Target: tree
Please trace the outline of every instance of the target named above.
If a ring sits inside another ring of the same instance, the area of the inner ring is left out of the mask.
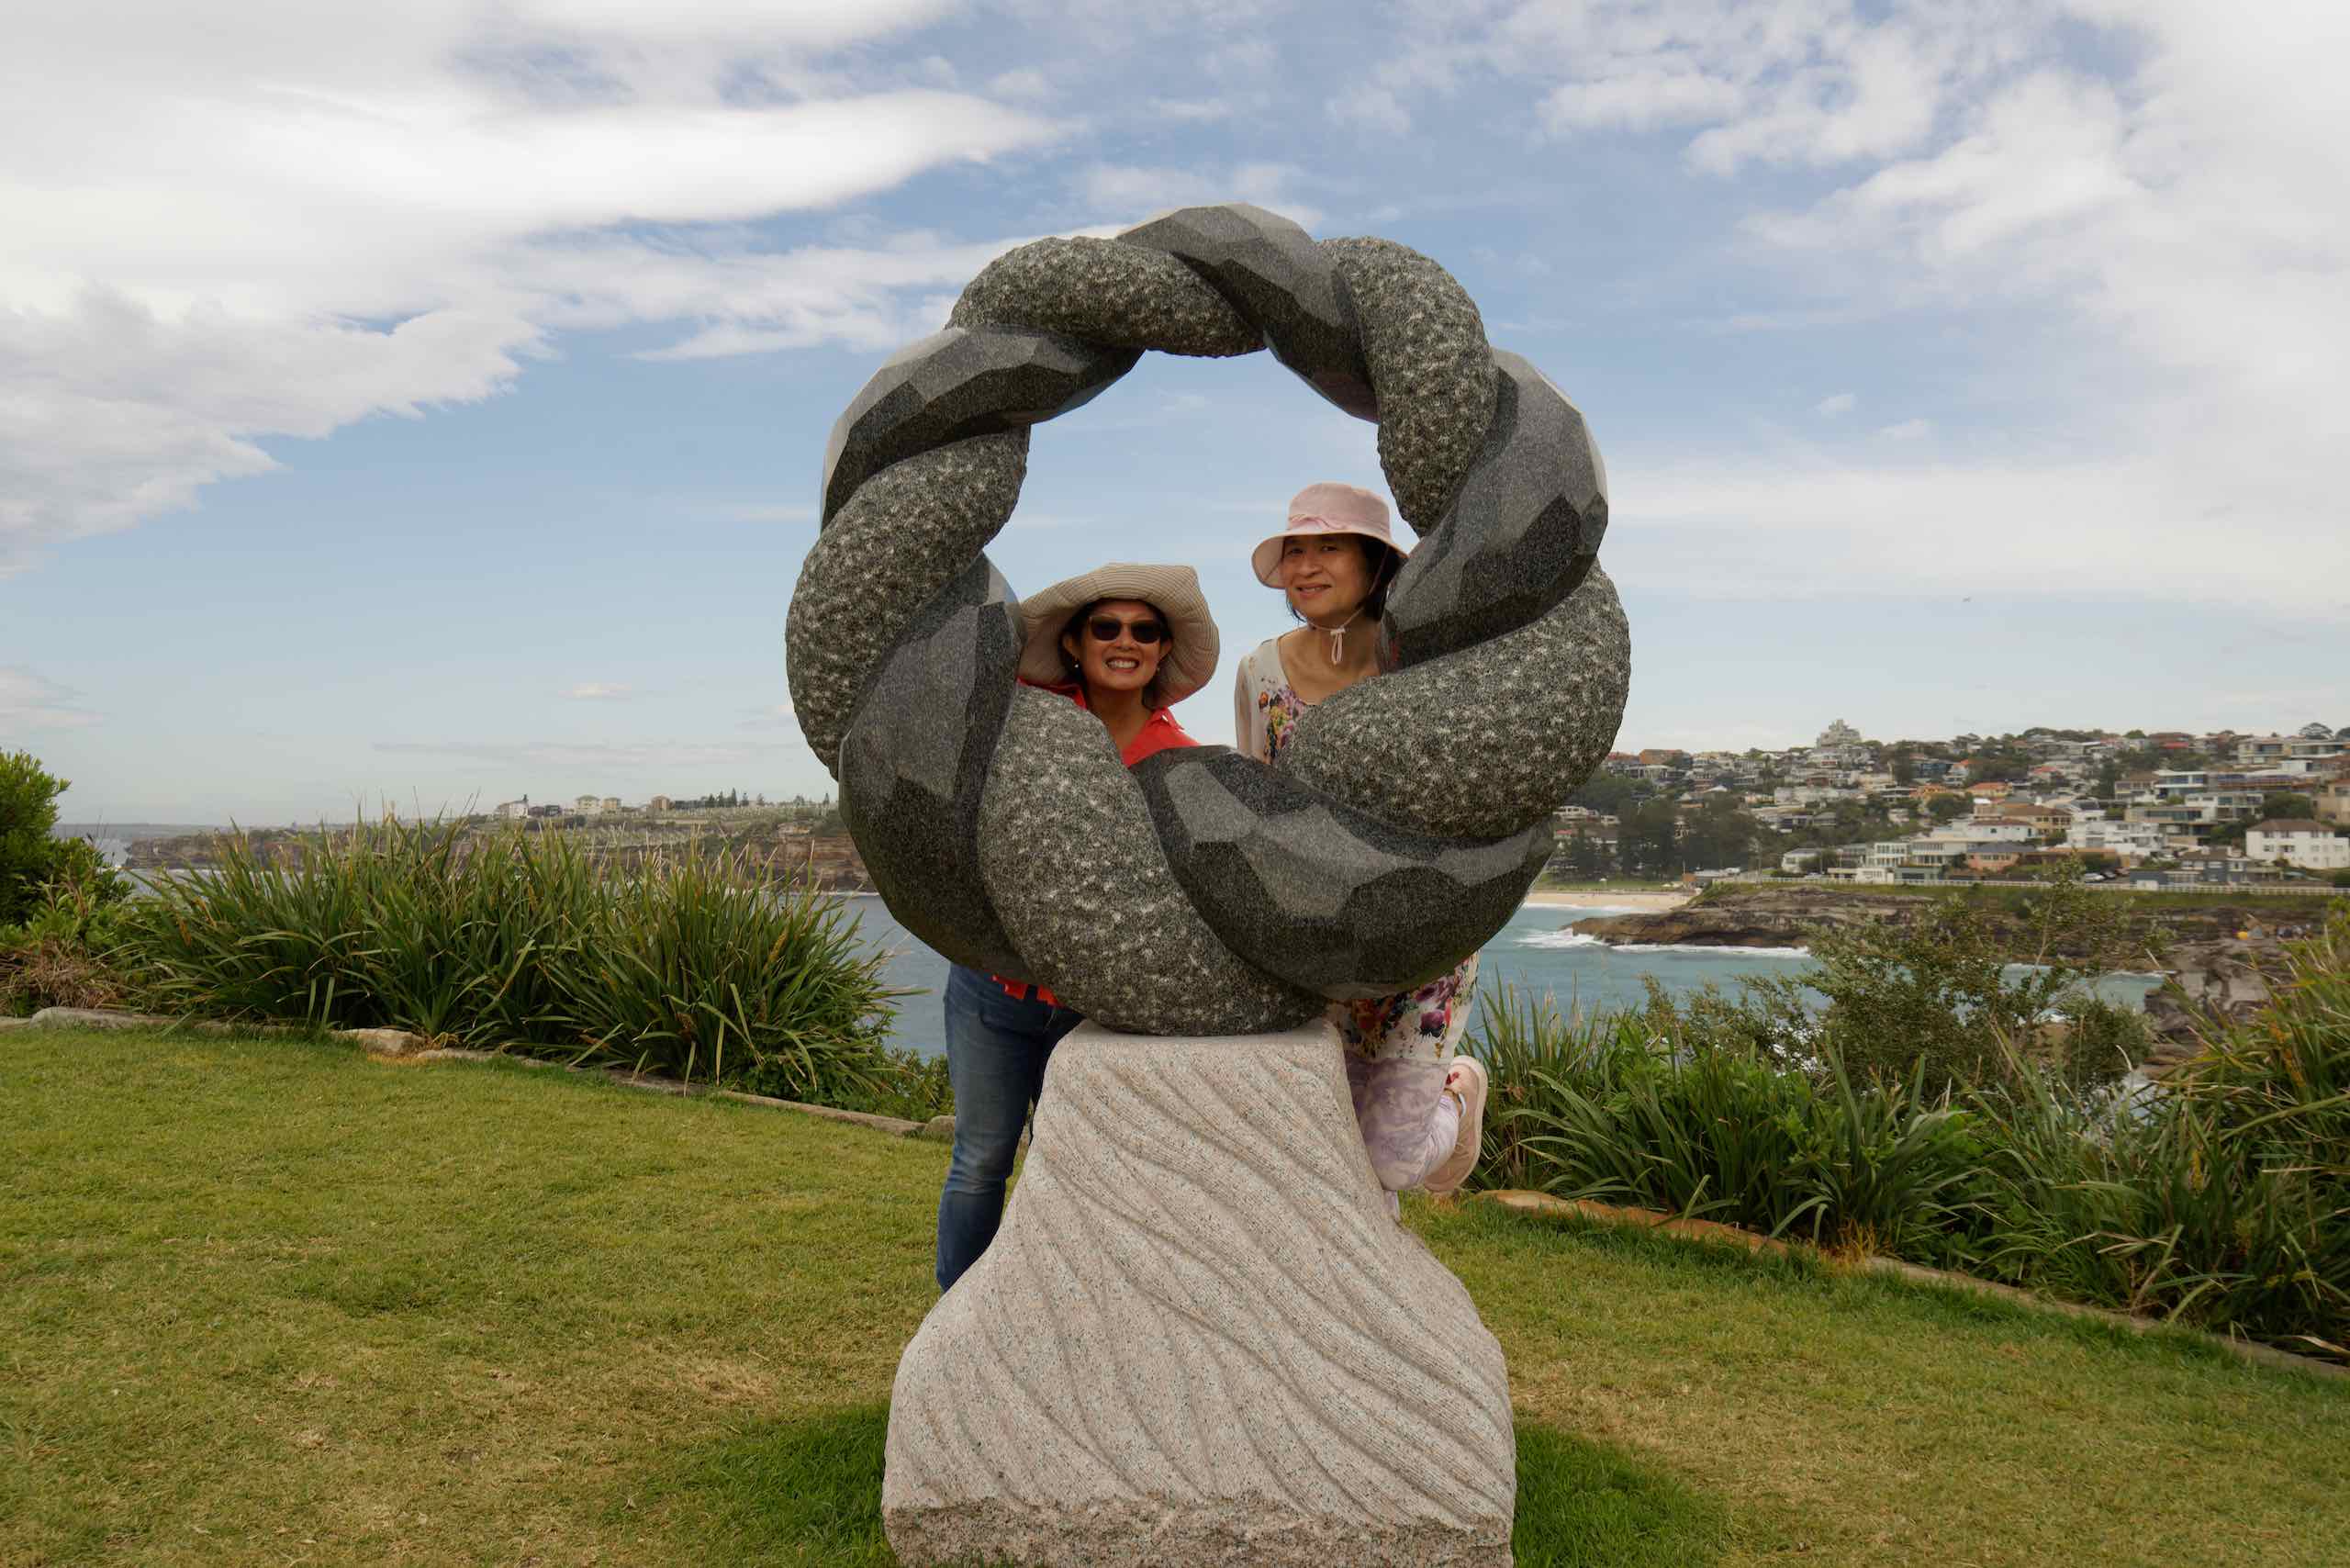
[[[1907,746],[1897,746],[1891,755],[1890,769],[1896,783],[1905,788],[1915,784],[1917,774],[1914,753]]]
[[[1699,868],[1717,868],[1746,865],[1761,828],[1733,798],[1710,798],[1682,827],[1684,866],[1693,863]]]
[[[47,774],[29,752],[0,754],[0,927],[19,924],[28,916],[38,902],[39,887],[54,874],[61,856],[50,832],[57,819],[56,798],[70,787],[69,782]]]
[[[1681,841],[1679,813],[1672,801],[1657,798],[1639,806],[1623,820],[1619,838],[1619,855],[1628,869],[1649,875],[1676,875],[1685,868]]]
[[[1570,869],[1578,878],[1588,879],[1596,879],[1601,873],[1597,844],[1593,835],[1585,833],[1574,834],[1567,857]]]
[[[2089,986],[2101,973],[2143,962],[2144,933],[2125,902],[2082,886],[2077,864],[2035,890],[2011,920],[1964,894],[1942,898],[1914,923],[1821,927],[1808,934],[1816,968],[1800,980],[1830,999],[1822,1021],[1827,1039],[1850,1067],[1868,1076],[1902,1079],[1919,1071],[1927,1095],[2009,1078],[2010,1051],[2039,1060],[2077,1085],[2112,1081],[2143,1054],[2146,1036],[2139,1015],[2099,1000]],[[2052,1012],[2068,1020],[2062,1030],[2043,1026]]]
[[[1604,815],[1621,816],[1645,791],[1643,786],[1619,775],[1602,772],[1594,775],[1570,797],[1568,802]]]
[[[1948,822],[1970,813],[1972,809],[1969,801],[1964,798],[1953,794],[1942,794],[1930,797],[1926,802],[1926,812],[1937,823]]]
[[[2310,795],[2290,791],[2271,791],[2265,796],[2261,812],[2261,820],[2291,819],[2309,819],[2314,816],[2315,807],[2314,800]]]

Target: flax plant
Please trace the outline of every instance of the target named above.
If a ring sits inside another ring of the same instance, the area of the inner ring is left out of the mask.
[[[2043,1080],[1986,1104],[1991,1114],[1990,1202],[1998,1217],[1981,1263],[1986,1271],[2053,1291],[2271,1340],[2305,1352],[2350,1361],[2350,913],[2339,913],[2319,937],[2288,946],[2288,978],[2271,1007],[2248,1023],[2210,1030],[2201,1054],[2166,1079],[2160,1093],[2133,1111],[2085,1123],[2077,1105]]]
[[[330,1027],[398,1027],[450,1043],[622,1065],[697,1081],[728,1079],[800,1098],[918,1103],[937,1097],[936,1085],[882,1047],[894,996],[880,976],[885,955],[866,948],[842,908],[795,869],[755,862],[743,852],[683,856],[610,873],[559,834],[469,831],[464,823],[386,821],[305,837],[282,859],[240,834],[222,841],[213,871],[161,882],[128,915],[120,959],[151,1003],[189,1015]]]
[[[1836,1246],[1868,1237],[1878,1245],[1936,1253],[1935,1237],[1962,1227],[1976,1170],[1966,1114],[1920,1094],[1919,1082],[1859,1084],[1831,1058],[1818,1078],[1780,1069],[1749,1042],[1723,1040],[1656,1006],[1561,1030],[1554,1009],[1514,996],[1505,988],[1483,1008],[1479,1053],[1522,1078],[1498,1095],[1516,1157],[1542,1188],[1566,1196],[1658,1209]]]
[[[458,823],[404,823],[390,819],[297,840],[290,860],[267,855],[241,834],[225,838],[210,872],[160,881],[139,908],[128,946],[152,1002],[190,1014],[334,1027],[398,1027],[453,1043],[482,1045],[561,1036],[565,1027],[546,968],[578,934],[601,896],[592,868],[564,843],[505,834],[474,837]]]
[[[600,907],[596,939],[576,946],[558,967],[558,982],[585,1044],[583,1056],[686,1080],[737,1077],[769,1091],[800,1099],[867,1098],[890,1092],[892,1064],[883,1049],[894,991],[882,980],[883,953],[864,948],[841,904],[804,879],[775,877],[773,864],[735,850],[655,861],[613,889]]]

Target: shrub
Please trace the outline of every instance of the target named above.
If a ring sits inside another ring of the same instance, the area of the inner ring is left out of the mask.
[[[608,879],[562,834],[466,834],[463,824],[387,823],[305,837],[291,857],[265,855],[241,834],[222,839],[208,874],[166,882],[134,905],[122,949],[156,1003],[191,1014],[342,1027],[396,1026],[452,1042],[639,1067],[691,1080],[726,1079],[793,1098],[841,1102],[907,1092],[908,1074],[881,1047],[894,995],[881,980],[882,954],[863,949],[845,913],[802,879],[734,851],[653,861]]]
[[[1667,1002],[1574,1030],[1561,1029],[1550,1003],[1532,1004],[1505,991],[1482,1014],[1479,1055],[1528,1076],[1501,1097],[1505,1167],[1513,1161],[1560,1195],[1648,1207],[1745,1226],[1772,1236],[1798,1234],[1828,1246],[1869,1240],[1890,1249],[1941,1256],[1940,1237],[1960,1229],[1976,1153],[1964,1114],[1922,1097],[1915,1072],[1908,1084],[1859,1084],[1832,1058],[1818,1078],[1780,1069],[1762,1054],[1686,1025]]]
[[[2200,1055],[2150,1090],[2079,1082],[2032,1056],[2030,1036],[1995,1037],[1969,1050],[2003,1058],[1994,1081],[1938,1094],[1927,1087],[1927,1060],[1914,1058],[1907,1079],[1854,1077],[1825,1028],[1805,1042],[1794,1016],[1704,993],[1676,1002],[1654,988],[1645,1009],[1562,1024],[1555,1007],[1503,989],[1483,998],[1471,1047],[1493,1068],[1493,1108],[1481,1184],[1539,1186],[1562,1194],[1677,1212],[1967,1271],[2056,1295],[2152,1315],[2350,1361],[2350,907],[2340,907],[2320,936],[2288,946],[2288,979],[2262,1014],[2210,1036]]]
[[[99,1007],[117,1005],[131,998],[132,986],[106,956],[123,935],[129,883],[105,864],[94,847],[82,840],[56,841],[62,850],[51,877],[38,889],[38,902],[24,924],[0,930],[0,1013],[28,1014],[47,1006]]]
[[[2050,1071],[2065,1082],[2085,1088],[2118,1081],[2143,1056],[2148,1041],[2137,1014],[2098,1000],[2089,986],[2099,975],[2130,962],[2143,942],[2122,901],[2087,890],[2074,870],[2037,889],[2020,907],[2020,924],[1999,924],[1978,897],[1957,895],[1938,900],[1915,924],[1814,928],[1808,938],[1815,967],[1800,982],[1827,997],[1821,1037],[1854,1072],[1896,1082],[1917,1074],[1923,1092],[1935,1095],[2011,1081],[2021,1064]],[[1774,1005],[1785,1026],[1785,994]]]
[[[549,969],[561,947],[578,939],[603,895],[590,866],[562,841],[503,834],[467,840],[459,824],[387,823],[302,836],[286,855],[240,833],[217,839],[213,865],[202,874],[161,881],[138,906],[128,943],[158,1004],[192,1014],[338,1027],[395,1026],[466,1045],[576,1039],[560,1008]]]
[[[587,1056],[685,1079],[726,1077],[732,1050],[735,1077],[747,1077],[787,1098],[832,1100],[875,1095],[885,1088],[884,1048],[893,995],[879,980],[883,954],[860,951],[854,923],[834,901],[803,879],[770,887],[746,853],[732,852],[655,863],[604,890],[582,939],[564,946],[552,967],[570,1020],[588,1045]]]
[[[57,816],[56,800],[71,784],[46,773],[29,752],[0,753],[0,932],[23,924],[42,904],[42,886],[62,876],[86,875],[93,868],[102,868],[95,847],[81,840],[51,837]]]

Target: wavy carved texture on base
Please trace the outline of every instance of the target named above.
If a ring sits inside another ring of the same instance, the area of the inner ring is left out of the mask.
[[[1497,1568],[1509,1563],[1516,1464],[1505,1364],[1460,1282],[1387,1212],[1352,1114],[1334,1031],[1319,1023],[1281,1035],[1134,1041],[1088,1025],[1056,1050],[1024,1171],[994,1245],[932,1312],[903,1356],[893,1394],[882,1508],[891,1547],[907,1565],[1002,1561],[1040,1565],[1382,1563]]]

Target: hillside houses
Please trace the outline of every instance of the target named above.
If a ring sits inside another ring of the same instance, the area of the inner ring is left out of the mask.
[[[1777,875],[1880,883],[1954,881],[2041,874],[2048,866],[2086,859],[2098,874],[2170,884],[2322,880],[2350,870],[2350,732],[2311,722],[2292,733],[2033,731],[2006,735],[1961,734],[1943,741],[1874,742],[1840,719],[1806,745],[1741,753],[1657,747],[1617,752],[1557,824],[1561,855],[1617,869],[1611,851],[1621,848],[1624,870],[1721,874],[1730,868],[1687,856],[1719,852]]]

